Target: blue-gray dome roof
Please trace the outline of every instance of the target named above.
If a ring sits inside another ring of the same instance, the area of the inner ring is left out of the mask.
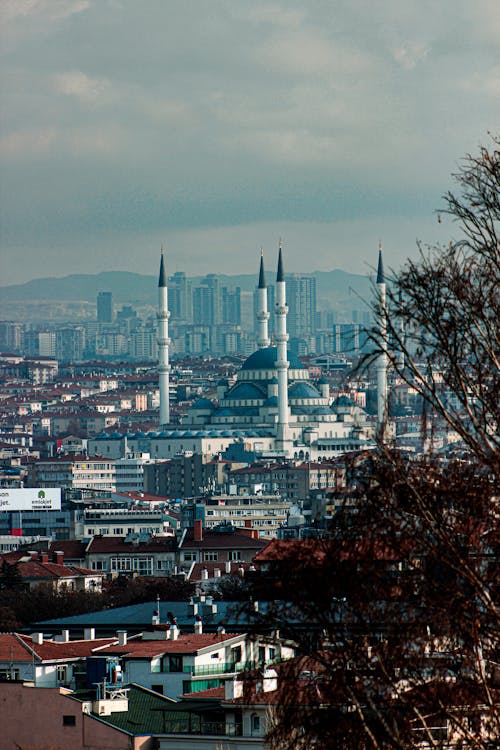
[[[213,402],[207,398],[201,397],[196,400],[191,406],[190,409],[195,410],[203,409],[204,410],[208,409],[212,410],[215,408]]]
[[[305,382],[295,382],[289,389],[289,397],[294,398],[303,398],[307,399],[314,398],[321,398],[321,394],[317,390],[312,384]]]
[[[241,370],[271,370],[276,369],[277,353],[276,347],[267,347],[258,350],[248,357],[242,366]],[[305,369],[298,356],[289,350],[287,355],[290,369]]]
[[[344,395],[341,395],[335,400],[334,405],[337,406],[350,407],[356,405],[354,401],[350,398]]]
[[[279,403],[278,401],[278,397],[276,396],[271,396],[265,401],[264,406],[269,407],[277,407]]]
[[[264,395],[260,389],[255,385],[251,383],[246,383],[242,382],[237,384],[230,392],[226,394],[225,399],[263,399]]]

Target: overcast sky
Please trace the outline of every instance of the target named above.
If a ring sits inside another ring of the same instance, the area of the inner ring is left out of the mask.
[[[396,267],[415,251],[416,238],[426,242],[447,241],[457,229],[437,221],[435,212],[461,157],[488,142],[487,132],[497,130],[500,119],[500,3],[496,0],[277,0],[1,0],[1,141],[1,284],[24,282],[32,278],[109,270],[126,270],[157,274],[161,241],[166,243],[168,271],[185,270],[189,275],[210,272],[256,272],[261,245],[269,268],[275,268],[278,239],[283,236],[286,271],[343,269],[366,274],[376,262],[378,242],[383,242],[386,265]]]

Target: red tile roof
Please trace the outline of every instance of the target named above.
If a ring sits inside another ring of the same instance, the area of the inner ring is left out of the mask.
[[[91,655],[102,648],[116,642],[116,638],[108,638],[60,642],[44,640],[42,644],[34,643],[32,637],[13,633],[7,634],[0,634],[0,662],[11,661],[32,661],[34,652],[35,658],[41,661],[48,661],[81,658]]]
[[[268,541],[253,537],[244,533],[244,530],[233,532],[219,532],[203,529],[203,540],[194,540],[194,533],[193,529],[188,529],[182,545],[183,549],[199,548],[206,549],[236,549],[240,548],[260,550],[268,544]]]
[[[79,559],[83,559],[85,556],[85,550],[88,543],[77,540],[61,540],[59,541],[53,541],[49,547],[49,555],[53,555],[57,551],[62,551],[64,554],[64,560]]]
[[[151,640],[131,641],[123,646],[113,645],[108,648],[103,649],[100,654],[120,655],[126,658],[139,659],[149,659],[162,654],[194,654],[203,649],[212,646],[216,646],[221,643],[240,636],[240,634],[232,633],[219,634],[217,633],[203,633],[201,634],[180,634],[176,640]]]
[[[207,569],[209,578],[215,578],[215,571],[218,570],[221,572],[221,577],[229,575],[239,575],[239,568],[243,568],[246,573],[252,564],[251,562],[239,562],[230,562],[230,572],[226,573],[225,563],[210,562],[202,563],[195,563],[189,576],[189,580],[192,582],[198,582],[202,580],[202,570]]]
[[[88,553],[132,553],[155,552],[159,553],[164,552],[174,552],[177,547],[177,542],[175,536],[161,537],[154,537],[148,542],[140,542],[136,544],[129,542],[125,542],[125,537],[119,537],[94,535],[88,547]]]

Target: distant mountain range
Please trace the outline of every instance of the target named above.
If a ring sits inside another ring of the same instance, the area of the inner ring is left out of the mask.
[[[112,271],[95,274],[75,274],[60,278],[46,278],[33,280],[26,283],[0,287],[0,303],[30,301],[83,301],[95,303],[99,291],[112,291],[114,303],[147,304],[156,304],[156,293],[157,277],[122,271]],[[310,274],[317,279],[317,296],[323,307],[330,299],[332,308],[341,303],[356,307],[362,304],[361,300],[368,300],[370,296],[370,281],[367,276],[348,273],[337,269],[330,271],[317,271]],[[230,288],[241,287],[242,291],[252,291],[256,288],[257,279],[255,274],[225,275],[220,274],[223,283]],[[193,283],[199,282],[203,277],[192,277]]]

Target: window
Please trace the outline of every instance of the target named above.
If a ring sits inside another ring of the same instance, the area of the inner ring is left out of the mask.
[[[258,651],[258,661],[261,662],[265,662],[266,656],[266,651],[265,646],[259,646]]]
[[[183,659],[182,655],[174,654],[176,655],[166,655],[163,659],[163,672],[183,672]]]
[[[251,728],[252,734],[256,732],[260,732],[260,717],[256,714],[252,714],[251,719]]]
[[[63,726],[76,726],[76,716],[74,715],[63,715]]]
[[[240,561],[241,559],[241,551],[239,550],[232,550],[230,553],[230,560],[233,561]]]
[[[161,684],[157,684],[155,685],[151,685],[151,690],[162,695],[163,695],[164,690],[164,686]]]
[[[65,665],[61,665],[57,666],[57,678],[58,682],[63,683],[67,682],[67,666]]]
[[[218,559],[218,552],[212,551],[208,551],[204,553],[204,560],[207,561],[217,561]]]
[[[231,663],[237,663],[241,661],[242,657],[242,650],[241,646],[238,646],[231,649]]]

